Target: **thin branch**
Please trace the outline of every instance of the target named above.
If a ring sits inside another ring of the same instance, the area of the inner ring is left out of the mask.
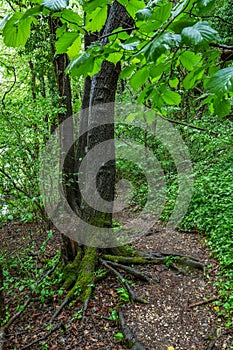
[[[214,135],[218,135],[218,133],[210,131],[207,129],[202,127],[198,127],[184,122],[175,120],[168,118],[165,117],[159,114],[157,114],[158,116],[159,117],[165,120],[175,124],[180,125],[186,126],[190,128],[202,131],[206,131],[209,132]]]
[[[219,299],[219,296],[214,296],[208,299],[203,300],[189,305],[188,304],[188,308],[192,308],[197,306],[204,305],[210,303]]]
[[[27,192],[21,188],[16,185],[14,181],[8,173],[7,173],[2,169],[0,169],[0,172],[6,177],[10,180],[14,188],[18,191],[24,194],[25,195],[27,196],[25,197],[31,198],[31,195]]]
[[[12,70],[13,71],[14,79],[13,83],[12,84],[9,89],[5,91],[1,100],[2,105],[5,110],[5,101],[6,95],[10,93],[14,87],[16,83],[17,79],[15,68],[16,67],[10,66],[5,65],[2,61],[1,63],[3,63],[5,67]]]
[[[120,33],[127,31],[130,31],[138,29],[137,27],[130,27],[128,28],[123,29],[110,33],[108,33],[100,37],[99,40],[101,40],[107,37],[108,37],[119,34]]]

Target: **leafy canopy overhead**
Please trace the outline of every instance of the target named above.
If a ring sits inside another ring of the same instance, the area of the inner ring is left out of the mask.
[[[106,22],[108,12],[109,0],[100,1],[94,0],[82,2],[82,7],[69,7],[69,0],[45,0],[40,4],[35,6],[22,13],[14,13],[9,19],[9,16],[2,21],[4,42],[8,46],[16,47],[24,45],[29,37],[31,25],[35,22],[37,15],[50,16],[60,19],[61,25],[57,30],[56,54],[66,53],[71,60],[67,70],[72,76],[93,76],[99,69],[103,60],[107,60],[115,64],[120,60],[123,70],[120,77],[128,78],[131,86],[138,94],[138,102],[149,105],[164,115],[168,114],[169,106],[179,106],[184,94],[199,84],[203,84],[207,93],[203,99],[203,103],[209,105],[211,111],[222,116],[228,113],[230,104],[229,99],[233,93],[233,72],[232,67],[221,69],[218,64],[219,50],[212,46],[220,41],[217,31],[206,21],[202,20],[201,16],[209,13],[215,4],[214,0],[181,0],[177,5],[168,0],[152,0],[146,3],[142,0],[117,0],[125,8],[134,20],[134,27],[127,31],[120,27],[107,36],[107,44],[105,35],[105,46],[101,42],[101,32]],[[89,46],[84,53],[84,33],[96,33],[96,41]]]

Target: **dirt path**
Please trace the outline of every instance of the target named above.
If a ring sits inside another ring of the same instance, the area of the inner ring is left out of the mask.
[[[109,275],[97,284],[85,318],[82,321],[79,317],[80,303],[74,302],[71,306],[67,306],[58,318],[56,323],[63,325],[47,338],[27,347],[31,343],[48,334],[46,326],[51,316],[62,301],[61,297],[55,295],[44,302],[34,301],[10,328],[8,333],[6,350],[15,349],[20,350],[28,348],[32,350],[54,350],[85,349],[122,350],[126,349],[123,342],[114,338],[114,334],[119,332],[114,322],[107,319],[116,305],[120,304],[123,309],[126,321],[136,335],[141,344],[148,350],[190,350],[233,349],[232,342],[233,336],[232,329],[226,329],[224,325],[225,321],[219,317],[215,305],[211,303],[190,308],[189,306],[208,297],[215,296],[217,292],[213,284],[216,279],[218,265],[217,261],[212,258],[202,236],[174,231],[167,232],[155,222],[154,227],[149,236],[144,236],[134,243],[135,248],[145,251],[170,252],[193,256],[197,258],[203,263],[212,266],[204,272],[195,270],[192,274],[188,273],[183,274],[160,265],[151,265],[140,268],[152,276],[159,276],[160,283],[148,285],[142,282],[135,281],[134,289],[142,296],[146,297],[149,303],[145,305],[137,304],[122,304],[116,291],[121,286],[114,276]],[[38,227],[31,225],[7,225],[2,228],[1,239],[3,246],[8,248],[11,252],[18,251],[23,242],[28,242],[33,239],[34,245],[39,247],[46,236],[38,232]],[[25,300],[27,291],[18,292],[17,296],[5,293],[9,312],[14,313],[15,306],[19,299]],[[54,239],[49,243],[48,250],[51,255],[59,246],[59,239]]]

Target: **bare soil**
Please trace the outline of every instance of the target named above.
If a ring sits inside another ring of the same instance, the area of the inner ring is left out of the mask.
[[[15,349],[48,350],[90,349],[121,350],[127,349],[123,341],[114,338],[114,334],[119,332],[116,323],[108,319],[113,309],[119,307],[123,310],[126,322],[136,336],[139,342],[148,350],[191,350],[232,349],[233,329],[225,327],[226,320],[219,316],[219,311],[214,302],[191,307],[193,304],[218,295],[214,282],[218,280],[219,263],[212,256],[206,243],[205,236],[199,233],[186,233],[173,230],[167,231],[155,221],[152,229],[147,236],[142,235],[133,245],[136,249],[143,251],[164,252],[193,256],[209,267],[204,272],[199,270],[190,271],[182,270],[174,270],[163,265],[150,265],[138,267],[152,277],[158,276],[161,282],[149,285],[145,283],[131,279],[134,283],[134,290],[141,296],[145,297],[149,303],[144,305],[125,303],[121,301],[117,290],[122,285],[110,273],[97,284],[87,310],[86,315],[83,319],[76,318],[81,305],[78,301],[66,306],[53,324],[58,329],[52,331],[47,328],[49,320],[64,299],[55,293],[43,302],[34,299],[9,328],[5,350]],[[47,236],[40,226],[35,224],[26,224],[8,223],[1,228],[1,250],[7,251],[8,256],[20,256],[20,252],[34,242],[33,248],[28,258],[34,258],[37,268],[44,268],[38,252],[40,246]],[[22,305],[27,297],[28,291],[20,291],[10,294],[5,290],[5,302],[11,315],[16,313],[16,307],[19,301]],[[45,254],[48,259],[52,258],[60,245],[60,236],[56,231],[53,239],[49,241]],[[20,269],[16,268],[9,272],[16,276]]]

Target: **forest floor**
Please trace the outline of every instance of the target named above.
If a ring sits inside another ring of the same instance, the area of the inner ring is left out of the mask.
[[[217,296],[217,290],[214,284],[218,279],[219,264],[210,253],[204,235],[200,233],[187,233],[176,231],[165,231],[159,223],[155,221],[149,235],[141,237],[131,245],[139,250],[144,251],[162,252],[192,256],[199,260],[208,267],[205,271],[197,270],[191,272],[174,270],[163,265],[144,265],[139,268],[152,277],[159,277],[160,283],[148,285],[144,282],[132,280],[135,284],[133,288],[139,295],[144,297],[148,300],[149,304],[133,304],[122,302],[117,291],[121,286],[114,276],[109,273],[106,277],[97,283],[84,318],[79,320],[81,304],[76,302],[66,306],[54,322],[52,329],[47,328],[52,315],[61,303],[64,298],[55,293],[43,302],[34,298],[9,328],[7,333],[5,349],[58,350],[67,350],[71,349],[90,350],[98,349],[111,350],[122,350],[127,349],[123,341],[114,337],[119,331],[115,321],[109,320],[112,310],[120,306],[123,311],[126,322],[141,344],[148,350],[192,350],[232,349],[233,329],[225,326],[226,320],[219,315],[219,310],[214,301],[194,306],[194,304]],[[2,226],[1,235],[1,250],[5,250],[9,256],[21,259],[21,253],[34,242],[28,259],[34,259],[37,268],[44,268],[39,255],[40,247],[47,236],[37,224],[25,224],[9,223]],[[11,315],[16,313],[16,307],[20,300],[21,306],[27,298],[27,289],[20,291],[16,289],[14,293],[5,291],[5,302],[8,306],[8,311]],[[49,240],[45,254],[48,259],[52,258],[59,247],[60,241],[59,234],[55,234],[53,239]],[[9,271],[11,275],[16,277],[20,270],[17,266]]]

